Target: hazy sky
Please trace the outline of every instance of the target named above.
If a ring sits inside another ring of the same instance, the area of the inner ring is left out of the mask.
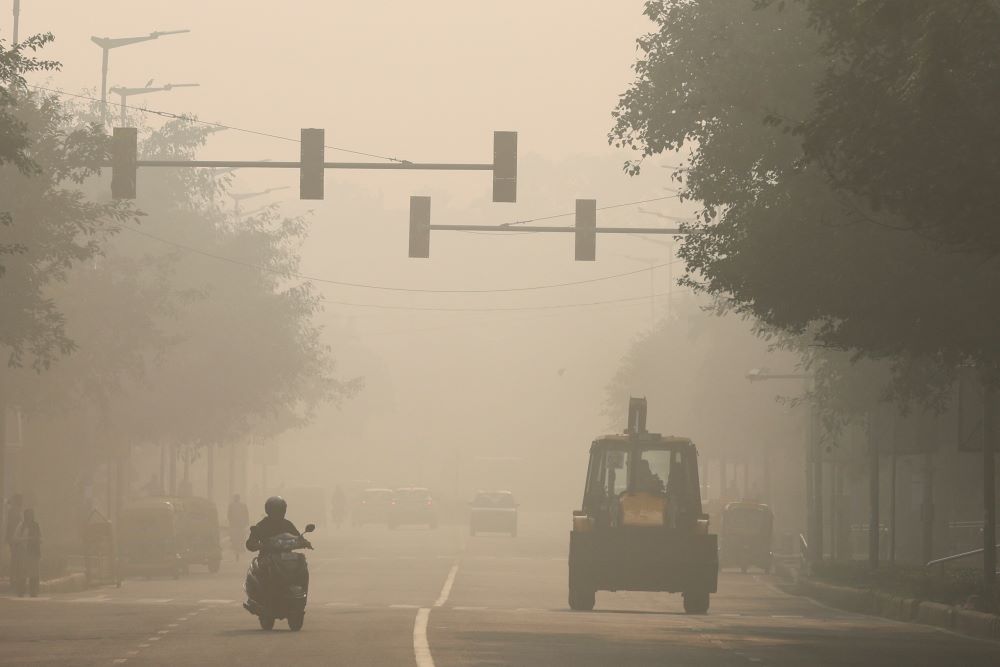
[[[112,51],[109,85],[143,86],[152,77],[156,84],[198,82],[200,87],[131,98],[133,103],[254,130],[297,138],[299,127],[324,127],[327,144],[418,161],[490,161],[493,130],[518,130],[520,161],[518,204],[491,204],[489,174],[328,172],[326,201],[305,203],[296,200],[297,174],[291,170],[239,172],[236,192],[286,185],[291,188],[254,202],[278,202],[287,213],[312,211],[312,232],[303,253],[305,274],[373,285],[474,289],[516,287],[581,280],[629,271],[668,261],[669,249],[638,238],[599,238],[597,263],[574,263],[572,236],[433,234],[430,260],[406,259],[408,196],[431,194],[433,222],[495,223],[572,211],[574,197],[593,197],[602,205],[666,196],[667,172],[652,165],[637,179],[623,176],[620,165],[628,156],[609,148],[606,137],[616,99],[630,81],[636,38],[649,28],[640,1],[520,0],[505,1],[327,2],[22,0],[21,35],[50,30],[57,40],[46,55],[65,64],[48,84],[69,91],[98,90],[101,54],[90,35],[118,37],[187,27],[191,32]],[[582,452],[607,422],[600,414],[604,388],[632,339],[651,324],[649,300],[566,310],[479,312],[484,308],[519,308],[645,297],[652,288],[648,272],[571,288],[497,294],[419,294],[323,286],[331,342],[345,372],[369,377],[369,391],[344,409],[339,421],[361,420],[380,410],[382,423],[368,419],[360,439],[441,442],[446,450],[472,441],[484,452],[501,451],[515,441],[531,447],[557,440]],[[297,160],[298,144],[228,130],[215,136],[202,158]],[[628,207],[599,213],[601,225],[656,225],[665,222]],[[675,199],[646,205],[660,212],[684,213]],[[329,420],[304,438],[339,437]],[[471,309],[457,312],[384,310],[383,306]],[[652,290],[670,290],[665,268],[654,273]],[[9,9],[4,9],[4,35],[9,38]],[[356,159],[328,150],[328,159]],[[572,217],[550,221],[569,226]]]

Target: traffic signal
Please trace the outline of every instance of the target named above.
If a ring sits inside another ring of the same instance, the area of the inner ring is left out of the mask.
[[[428,258],[430,241],[430,208],[431,198],[427,196],[410,196],[409,258]]]
[[[300,139],[300,199],[317,200],[323,200],[324,194],[325,130],[313,128],[302,128]]]
[[[112,175],[111,190],[113,199],[136,199],[137,163],[137,129],[116,127],[113,131],[111,151],[112,165]]]
[[[517,132],[505,131],[495,131],[494,137],[493,186],[493,202],[500,202],[511,203],[516,202],[517,178]]]
[[[577,199],[575,207],[575,261],[594,261],[596,256],[596,199]]]

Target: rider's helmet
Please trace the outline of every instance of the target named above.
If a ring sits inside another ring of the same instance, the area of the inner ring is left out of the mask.
[[[287,503],[281,496],[274,496],[267,499],[265,503],[265,514],[269,517],[284,519],[287,509]]]

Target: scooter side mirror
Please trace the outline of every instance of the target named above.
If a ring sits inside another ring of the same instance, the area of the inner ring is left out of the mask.
[[[315,531],[316,526],[314,524],[310,523],[311,524],[307,524],[304,531],[305,533],[309,533]]]

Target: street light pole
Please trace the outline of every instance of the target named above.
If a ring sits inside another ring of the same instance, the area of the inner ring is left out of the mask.
[[[109,92],[119,95],[120,99],[120,112],[123,125],[127,125],[127,100],[129,96],[145,94],[165,91],[169,91],[175,88],[186,87],[199,87],[198,83],[167,84],[163,86],[155,87],[151,86],[152,80],[149,81],[151,82],[144,87],[136,87],[132,88],[119,86],[110,88]]]
[[[19,24],[20,4],[20,0],[13,0],[13,30],[12,45],[17,46],[19,39]]]
[[[154,31],[145,36],[114,38],[92,36],[90,40],[102,49],[102,68],[101,97],[102,121],[107,122],[107,80],[109,65],[109,53],[111,49],[157,39],[161,36],[191,32],[187,29],[168,31]]]

